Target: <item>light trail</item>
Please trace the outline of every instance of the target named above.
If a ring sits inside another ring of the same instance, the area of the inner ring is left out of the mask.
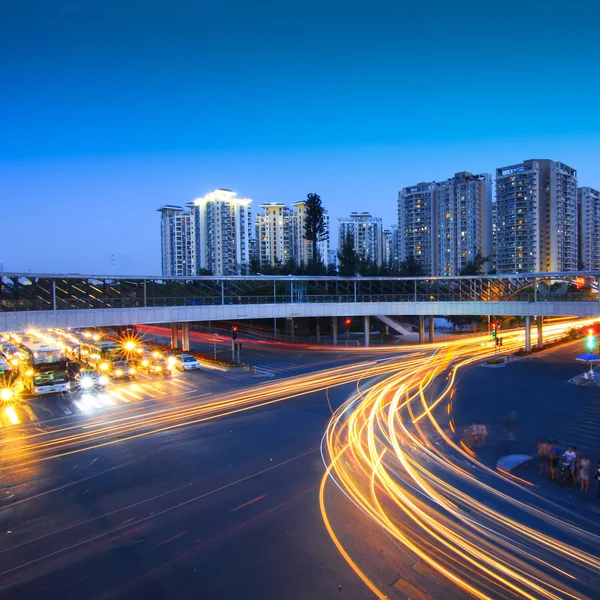
[[[466,595],[481,599],[524,598],[531,600],[593,597],[600,577],[600,560],[595,551],[600,545],[600,537],[594,531],[543,507],[544,500],[536,496],[534,486],[518,477],[492,470],[479,461],[476,454],[456,436],[452,413],[452,402],[458,370],[494,354],[494,347],[486,340],[472,339],[463,341],[436,344],[439,351],[432,356],[415,358],[400,366],[396,372],[350,398],[333,414],[322,442],[322,455],[326,468],[321,487],[320,504],[324,523],[334,543],[354,571],[377,597],[384,597],[389,584],[370,575],[351,554],[352,545],[345,546],[331,523],[327,486],[332,481],[353,504],[416,561],[422,561]],[[503,351],[523,347],[524,332],[517,331],[504,334]],[[544,339],[563,337],[570,324],[560,323],[544,327]]]

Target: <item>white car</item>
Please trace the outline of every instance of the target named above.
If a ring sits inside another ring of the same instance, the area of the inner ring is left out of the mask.
[[[200,369],[200,364],[198,360],[194,356],[187,354],[183,354],[175,356],[175,364],[177,369],[181,371],[188,370]]]

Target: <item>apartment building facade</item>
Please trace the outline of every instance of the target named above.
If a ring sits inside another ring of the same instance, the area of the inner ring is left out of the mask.
[[[495,212],[496,264],[497,272],[502,273],[576,270],[578,263],[578,224],[577,175],[575,170],[565,164],[546,159],[532,159],[496,170],[496,208]]]
[[[589,187],[580,187],[578,190],[578,224],[579,246],[579,266],[586,270],[600,270],[600,191]]]
[[[383,248],[383,234],[382,219],[373,217],[367,212],[352,212],[349,217],[339,219],[338,228],[338,248],[342,247],[346,238],[350,236],[353,241],[356,253],[362,261],[370,261],[380,266],[382,265],[384,259]]]

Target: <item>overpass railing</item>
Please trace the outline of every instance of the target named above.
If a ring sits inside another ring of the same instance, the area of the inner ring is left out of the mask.
[[[414,277],[324,277],[248,276],[184,278],[87,276],[81,275],[41,275],[6,273],[0,277],[0,311],[29,311],[184,306],[209,306],[243,304],[346,303],[377,302],[441,302],[505,301],[510,300],[529,302],[555,301],[598,302],[598,283],[600,272],[564,273],[551,273],[467,276],[448,278]]]

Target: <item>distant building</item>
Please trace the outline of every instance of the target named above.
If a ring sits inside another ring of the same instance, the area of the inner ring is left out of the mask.
[[[382,220],[371,216],[369,212],[352,212],[348,218],[339,218],[338,233],[338,248],[343,247],[344,241],[349,235],[353,241],[355,250],[360,259],[364,261],[371,261],[380,266],[383,262],[383,237]]]
[[[461,172],[444,182],[436,184],[437,192],[437,276],[458,276],[468,263],[473,261],[478,253],[488,259],[483,266],[484,272],[488,272],[492,266],[493,241],[492,234],[492,177],[488,174],[474,175],[468,172]]]
[[[256,256],[261,266],[268,265],[272,266],[284,264],[294,257],[292,224],[293,212],[283,203],[274,202],[260,205],[261,211],[256,214],[255,223]]]
[[[580,266],[586,270],[600,270],[600,191],[594,189],[589,187],[580,187],[578,190],[578,224],[579,246],[579,258]]]
[[[206,270],[217,276],[240,274],[249,264],[251,230],[252,226],[250,205],[253,200],[245,198],[238,198],[235,192],[228,189],[218,189],[194,201],[192,211],[197,270]]]
[[[305,239],[305,221],[306,201],[302,200],[293,204],[292,206],[294,210],[292,217],[292,239],[293,255],[296,261],[300,265],[306,265],[313,260],[312,242]],[[329,216],[327,210],[324,210],[325,232],[322,237],[317,243],[318,259],[324,263],[328,260],[329,254]]]
[[[161,214],[161,239],[162,273],[166,276],[179,276],[198,275],[207,271],[217,276],[240,274],[249,265],[251,229],[251,220],[250,199],[237,198],[235,192],[225,189],[219,189],[187,205],[187,210],[179,206],[167,205],[158,209]]]
[[[383,262],[386,267],[389,267],[394,264],[394,256],[393,233],[391,229],[389,230],[383,230],[382,234],[383,252]]]
[[[574,169],[562,163],[546,159],[532,159],[513,165],[496,169],[496,267],[498,273],[553,271],[569,271],[577,269],[578,257],[578,222],[577,175]]]
[[[158,209],[161,214],[161,240],[162,276],[189,276],[194,275],[193,237],[192,233],[190,212],[179,206],[166,205]]]
[[[437,252],[436,185],[434,181],[429,183],[422,183],[403,188],[398,195],[398,217],[399,261],[405,261],[411,253],[420,264],[425,275],[433,275],[437,274]]]

